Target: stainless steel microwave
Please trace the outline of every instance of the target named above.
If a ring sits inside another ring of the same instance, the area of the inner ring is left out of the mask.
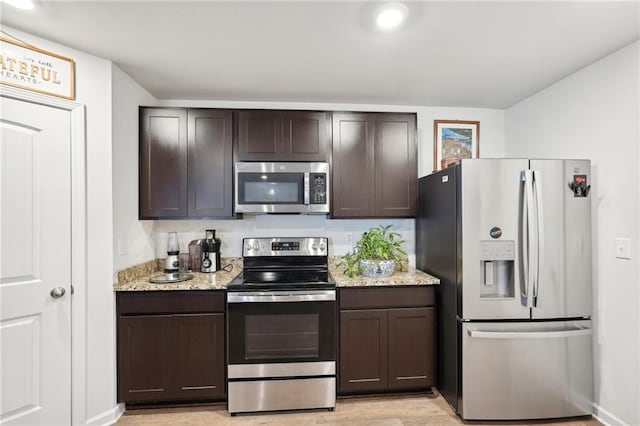
[[[311,162],[235,162],[235,213],[284,213],[325,214],[329,213],[329,190],[330,186],[329,163]]]

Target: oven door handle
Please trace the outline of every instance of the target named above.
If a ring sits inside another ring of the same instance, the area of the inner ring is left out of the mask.
[[[336,301],[336,294],[335,290],[319,291],[281,291],[259,292],[229,292],[227,295],[227,303],[262,303],[295,302]]]

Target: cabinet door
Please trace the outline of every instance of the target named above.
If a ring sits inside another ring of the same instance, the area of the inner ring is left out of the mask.
[[[330,133],[330,118],[329,113],[324,112],[304,111],[283,111],[283,136],[282,151],[279,158],[283,161],[306,161],[327,162],[328,160]]]
[[[340,342],[339,379],[340,393],[386,390],[388,385],[387,348],[387,310],[364,310],[340,311]]]
[[[417,149],[415,136],[416,130],[416,114],[396,114],[384,113],[377,115],[376,122],[375,151],[375,217],[415,217],[417,190]]]
[[[332,196],[332,217],[336,218],[359,217],[371,217],[375,214],[374,139],[375,115],[362,113],[333,113],[333,137]]]
[[[189,109],[188,117],[188,217],[232,217],[232,164],[233,160],[232,153],[233,142],[232,135],[232,112],[227,110],[199,109]]]
[[[183,399],[213,398],[225,396],[224,323],[224,314],[219,313],[215,314],[197,314],[173,315],[173,338],[174,363],[173,367],[174,379],[174,390],[176,398]]]
[[[172,397],[172,366],[173,362],[171,347],[171,315],[146,315],[144,316],[121,316],[118,320],[118,401],[143,401],[167,399]]]
[[[244,110],[238,112],[238,126],[237,149],[236,158],[240,161],[277,161],[279,154],[282,150],[282,111],[258,110]]]
[[[388,310],[389,332],[389,389],[401,389],[424,388],[435,384],[434,371],[435,342],[434,337],[434,308],[402,308]]]
[[[168,218],[186,217],[187,212],[187,114],[185,109],[155,108],[140,108],[139,185],[139,219]]]

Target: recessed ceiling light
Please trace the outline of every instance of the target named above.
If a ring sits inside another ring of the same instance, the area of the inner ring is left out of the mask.
[[[30,10],[34,9],[34,4],[32,0],[2,0],[3,2],[16,8],[22,9],[25,10]]]
[[[408,15],[408,9],[406,5],[402,3],[384,3],[379,9],[376,15],[376,22],[379,27],[384,30],[390,30],[399,27],[406,19]]]

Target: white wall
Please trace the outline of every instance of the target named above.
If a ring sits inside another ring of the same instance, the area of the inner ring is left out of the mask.
[[[404,248],[408,252],[411,265],[415,265],[414,219],[396,219],[392,220],[376,219],[359,220],[355,219],[328,219],[323,216],[288,215],[284,216],[257,216],[245,215],[244,220],[192,221],[156,221],[154,225],[154,235],[156,243],[156,256],[165,258],[167,232],[178,231],[181,244],[181,251],[186,251],[189,240],[203,237],[205,229],[216,229],[217,235],[222,241],[222,255],[236,257],[242,254],[241,242],[243,237],[265,236],[328,236],[330,241],[329,251],[330,255],[341,255],[350,250],[352,245],[348,241],[348,233],[352,233],[352,241],[357,241],[362,233],[371,227],[381,224],[392,224],[395,231],[399,232],[405,241]],[[417,112],[418,142],[418,176],[428,175],[433,169],[433,119],[472,120],[480,121],[480,157],[502,157],[504,153],[504,111],[492,109],[436,107],[347,104],[270,102],[252,102],[189,100],[158,100],[158,104],[164,106],[221,108],[240,109],[250,108],[261,109],[297,109],[341,111]]]
[[[640,42],[636,42],[566,78],[506,110],[506,152],[507,156],[528,157],[588,158],[592,160],[592,188],[594,305],[594,319],[597,327],[594,345],[596,415],[611,424],[640,424],[640,372],[639,261],[639,193],[637,187],[640,183],[639,168],[639,115],[639,58]],[[614,241],[617,237],[631,238],[632,260],[615,259]]]
[[[147,221],[138,221],[138,214],[138,107],[155,105],[156,99],[140,86],[119,68],[113,64],[112,71],[112,81],[113,157],[112,167],[113,173],[113,248],[114,270],[117,271],[155,258],[154,243],[152,233],[153,222]]]
[[[85,393],[81,406],[73,409],[83,411],[82,419],[88,423],[104,423],[112,414],[116,405],[114,302],[112,283],[113,260],[112,255],[112,233],[111,106],[111,62],[7,27],[2,27],[4,31],[30,44],[75,59],[76,101],[86,106],[86,180],[87,202],[87,259],[88,281],[78,293],[87,295],[85,300],[74,299],[74,305],[84,303],[86,308],[86,336],[73,336],[86,343],[86,359],[73,362],[86,362]]]

